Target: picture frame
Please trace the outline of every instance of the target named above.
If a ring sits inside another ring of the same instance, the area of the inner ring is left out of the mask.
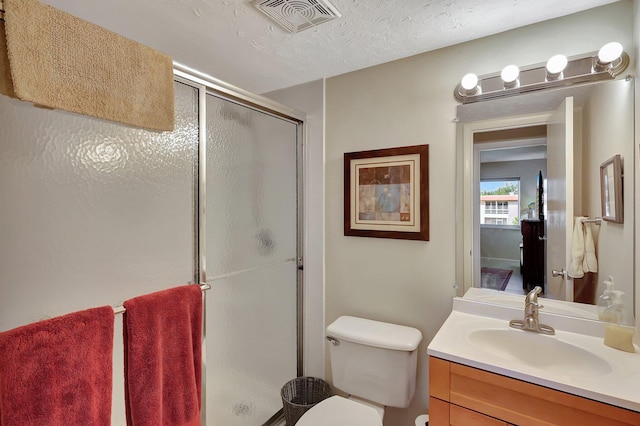
[[[344,153],[344,236],[352,236],[429,241],[429,144]]]
[[[623,185],[622,160],[620,155],[616,155],[601,163],[600,168],[601,200],[601,209],[602,219],[610,222],[622,224],[624,222],[623,209]]]

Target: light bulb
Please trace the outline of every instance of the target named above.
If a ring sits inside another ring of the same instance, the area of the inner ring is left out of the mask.
[[[607,64],[612,62],[619,58],[622,54],[623,48],[621,44],[617,42],[611,42],[606,44],[599,50],[598,55],[598,60],[603,64]]]
[[[566,67],[568,63],[567,57],[563,55],[559,54],[560,55],[555,55],[550,58],[546,64],[546,68],[549,74],[560,74]]]
[[[471,73],[469,73],[464,76],[461,81],[461,87],[467,91],[472,91],[477,86],[478,82],[478,78],[475,74]]]
[[[519,75],[519,68],[515,65],[508,65],[502,70],[501,75],[502,80],[506,83],[514,83],[517,79]]]

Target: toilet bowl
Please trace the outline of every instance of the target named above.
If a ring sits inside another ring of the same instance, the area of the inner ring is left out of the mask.
[[[297,422],[295,426],[382,426],[382,420],[383,410],[381,406],[377,409],[370,405],[356,399],[349,399],[339,396],[333,396],[319,403],[306,412]]]

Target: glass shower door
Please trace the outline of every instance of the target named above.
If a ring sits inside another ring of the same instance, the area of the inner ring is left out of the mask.
[[[206,316],[206,419],[209,426],[253,426],[263,424],[282,407],[279,391],[284,383],[297,375],[297,331],[298,183],[298,124],[247,107],[207,93],[206,98],[206,263],[207,281],[213,288],[207,293]]]

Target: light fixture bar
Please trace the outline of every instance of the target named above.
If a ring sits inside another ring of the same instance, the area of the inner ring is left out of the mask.
[[[500,73],[492,74],[478,77],[477,90],[462,89],[461,83],[457,85],[454,91],[454,98],[459,102],[465,104],[512,96],[532,92],[573,85],[614,79],[623,72],[629,66],[629,56],[623,50],[620,57],[603,67],[598,59],[598,52],[569,59],[566,66],[555,78],[548,78],[547,63],[539,64],[521,68],[517,80],[518,84],[510,85],[505,83]]]

